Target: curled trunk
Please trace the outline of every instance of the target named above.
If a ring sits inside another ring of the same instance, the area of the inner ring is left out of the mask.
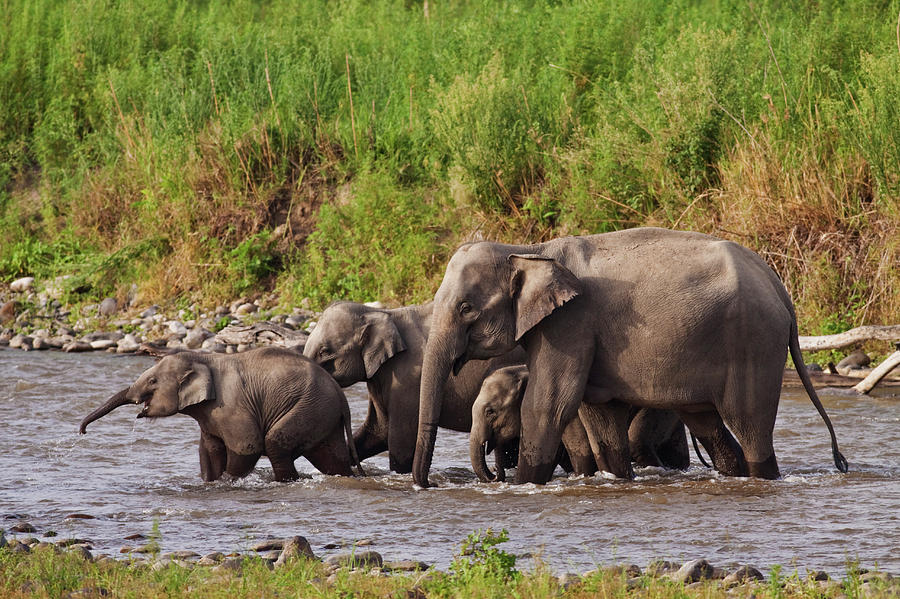
[[[131,403],[126,397],[129,388],[125,388],[115,394],[105,403],[82,420],[79,430],[80,434],[85,434],[87,425],[104,416],[113,410],[123,405]]]
[[[470,435],[470,459],[473,470],[478,477],[483,482],[492,482],[498,478],[489,469],[486,460],[486,442],[482,434],[473,429]],[[502,464],[499,464],[498,473],[502,470]],[[499,455],[499,451],[496,455]]]

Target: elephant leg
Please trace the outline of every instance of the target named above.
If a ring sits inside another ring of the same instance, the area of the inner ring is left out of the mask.
[[[403,474],[412,472],[417,432],[417,421],[412,419],[406,419],[398,417],[389,418],[388,431],[388,448],[390,469],[395,472]]]
[[[598,465],[593,454],[586,430],[580,418],[574,418],[563,431],[562,441],[565,451],[561,454],[567,454],[569,464],[567,471],[580,475],[591,476],[596,473]]]
[[[683,424],[674,411],[644,408],[637,411],[629,426],[628,435],[632,460],[640,466],[655,466],[683,470],[688,468],[690,461],[687,440]]]
[[[345,437],[342,423],[340,423],[317,445],[304,451],[303,456],[318,470],[324,474],[331,475],[352,476],[350,454]]]
[[[388,437],[387,416],[378,407],[372,395],[370,386],[370,394],[367,415],[365,421],[353,434],[353,440],[356,447],[359,459],[363,460],[388,450]]]
[[[745,396],[740,397],[739,401],[724,402],[720,409],[723,420],[734,434],[743,451],[746,460],[749,476],[766,479],[776,479],[780,477],[773,441],[773,432],[780,393],[780,378],[772,376],[769,388],[760,384],[754,386],[752,381],[747,382]]]
[[[236,453],[229,449],[227,449],[227,456],[226,472],[233,477],[240,478],[247,476],[254,468],[261,454],[258,453],[245,455]]]
[[[204,481],[208,482],[216,480],[220,478],[225,470],[227,461],[227,453],[223,440],[201,431],[201,437],[198,445],[199,449],[201,476]]]
[[[678,422],[671,428],[671,433],[657,448],[656,453],[663,467],[680,470],[686,470],[690,464],[690,453],[685,428],[682,422],[673,414]]]
[[[724,475],[745,477],[749,475],[749,470],[741,447],[726,427],[722,419],[716,411],[708,411],[704,412],[678,412],[682,420],[700,441],[711,457],[715,469]]]
[[[637,411],[628,428],[628,439],[631,458],[636,465],[643,467],[662,467],[663,463],[657,453],[656,446],[660,439],[660,433],[658,420],[655,416],[656,410],[645,408]]]
[[[618,477],[629,479],[635,478],[631,462],[631,455],[628,440],[628,422],[631,410],[630,406],[622,402],[616,401],[611,401],[601,405],[582,404],[579,409],[579,417],[583,423],[593,452],[598,465],[605,464],[604,470]]]

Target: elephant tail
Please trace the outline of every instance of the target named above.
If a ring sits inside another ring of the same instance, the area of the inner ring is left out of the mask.
[[[792,320],[789,346],[790,354],[795,366],[796,370],[807,393],[826,425],[831,436],[832,450],[835,465],[840,472],[847,473],[849,468],[846,458],[840,452],[832,423],[816,393],[806,368],[799,345],[798,330],[796,316]]]
[[[343,406],[342,413],[342,419],[344,423],[345,434],[350,454],[352,464],[355,465],[360,476],[366,476],[364,469],[362,467],[355,444],[352,431],[350,413],[348,404],[345,399]]]

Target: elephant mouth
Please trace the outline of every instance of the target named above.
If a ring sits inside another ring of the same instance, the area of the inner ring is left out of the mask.
[[[150,395],[144,397],[140,397],[135,403],[139,405],[143,405],[143,407],[137,415],[136,418],[144,418],[149,417],[148,413],[150,408],[150,400],[152,396]]]

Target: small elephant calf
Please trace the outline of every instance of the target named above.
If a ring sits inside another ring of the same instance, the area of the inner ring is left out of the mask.
[[[201,430],[199,445],[201,476],[205,481],[217,480],[225,472],[235,477],[243,477],[251,472],[262,454],[269,458],[277,481],[295,480],[299,477],[293,461],[303,455],[323,474],[352,475],[352,464],[363,474],[352,438],[349,407],[345,396],[336,382],[324,369],[295,351],[269,347],[228,355],[184,351],[168,355],[142,374],[130,387],[117,393],[82,421],[79,431],[84,434],[88,424],[124,404],[144,404],[137,418],[170,416],[177,413],[187,414],[197,421]]]
[[[521,430],[520,408],[529,377],[528,367],[521,365],[500,368],[485,378],[480,391],[472,407],[472,427],[470,435],[470,458],[473,469],[481,481],[505,480],[505,456],[517,449]],[[632,460],[641,466],[656,466],[683,470],[689,468],[690,458],[684,426],[675,411],[646,408],[632,408],[630,412],[628,436]],[[591,475],[598,469],[607,470],[602,453],[595,453],[589,464],[576,459],[592,449],[578,446],[590,445],[590,432],[577,417],[564,432],[563,443],[576,473]],[[495,452],[497,473],[490,473],[485,460],[485,453]]]

